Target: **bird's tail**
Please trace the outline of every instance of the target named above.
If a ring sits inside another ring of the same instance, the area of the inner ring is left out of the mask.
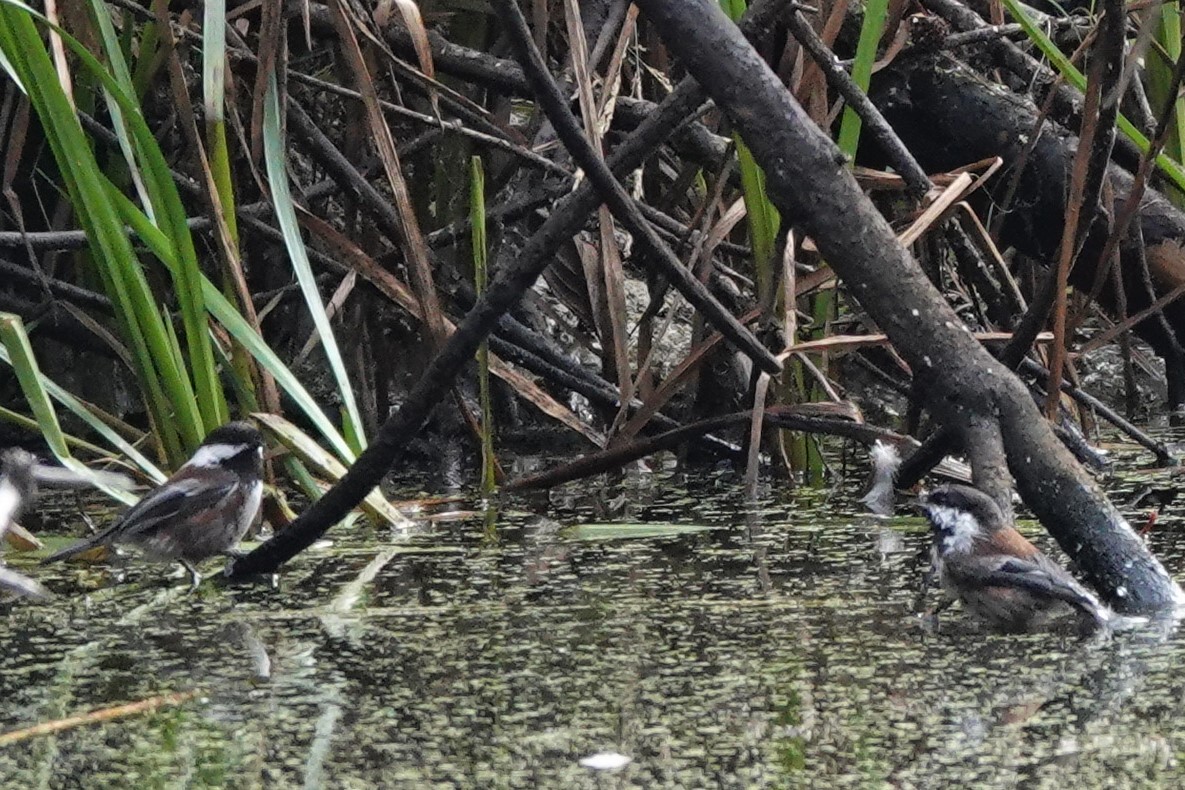
[[[42,565],[53,563],[72,557],[92,549],[96,548],[105,542],[106,534],[100,533],[78,542],[64,549],[58,551],[41,560]]]
[[[1076,598],[1066,601],[1079,610],[1079,616],[1088,631],[1100,628],[1111,626],[1117,617],[1111,609],[1092,594],[1085,590],[1077,590]]]

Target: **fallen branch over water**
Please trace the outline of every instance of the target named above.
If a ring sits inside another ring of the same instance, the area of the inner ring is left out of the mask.
[[[546,471],[508,482],[505,487],[508,491],[548,488],[615,469],[637,459],[682,445],[701,435],[747,424],[752,419],[752,410],[747,410],[704,420],[673,430],[589,455]],[[887,429],[872,426],[850,419],[817,415],[820,404],[798,405],[775,405],[764,409],[765,420],[773,426],[802,432],[832,435],[855,440],[869,445],[880,439],[890,439],[895,443],[909,440]],[[816,414],[805,413],[812,409]]]

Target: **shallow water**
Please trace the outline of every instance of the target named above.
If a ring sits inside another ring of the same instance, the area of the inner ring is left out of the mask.
[[[38,567],[10,552],[9,563],[39,578],[57,594],[52,602],[0,604],[0,732],[170,692],[197,690],[199,697],[178,706],[0,747],[0,782],[6,787],[803,787],[808,786],[999,787],[1056,785],[1180,785],[1185,779],[1185,635],[1152,626],[1096,642],[1053,633],[1001,637],[983,632],[953,608],[933,628],[913,610],[925,564],[926,530],[917,518],[882,521],[861,515],[848,490],[773,490],[749,504],[732,476],[636,475],[598,488],[588,482],[504,502],[491,518],[457,502],[410,537],[356,525],[284,568],[278,588],[205,586],[194,595],[159,567],[130,560],[117,565]],[[1178,579],[1185,575],[1184,502],[1164,511],[1152,543]],[[600,751],[633,758],[623,770],[596,773],[578,761]],[[1169,479],[1169,472],[1125,471],[1111,481],[1119,502],[1144,478]],[[583,528],[607,522],[652,528]]]

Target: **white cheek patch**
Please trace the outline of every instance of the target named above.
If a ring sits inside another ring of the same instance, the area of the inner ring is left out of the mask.
[[[213,444],[200,447],[194,455],[185,465],[191,467],[208,468],[217,466],[247,450],[249,446],[245,444]]]
[[[941,545],[943,554],[950,552],[962,553],[970,551],[976,538],[980,536],[982,532],[976,519],[968,513],[954,508],[931,505],[926,508],[929,516],[942,537]]]

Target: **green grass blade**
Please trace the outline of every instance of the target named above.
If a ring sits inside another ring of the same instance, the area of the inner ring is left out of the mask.
[[[775,281],[776,277],[773,259],[780,222],[780,215],[769,199],[765,186],[765,176],[740,136],[733,134],[746,211],[746,221],[749,232],[757,286],[758,302],[766,311],[773,311],[776,301]],[[747,7],[746,0],[720,0],[720,6],[734,23],[740,19]]]
[[[235,307],[207,278],[203,283],[204,296],[211,313],[226,329],[275,379],[277,383],[293,400],[329,443],[340,458],[348,462],[352,461],[356,456],[341,434],[307,390],[267,343],[239,313]]]
[[[110,450],[98,446],[67,433],[62,433],[68,445],[85,451],[104,461],[118,462],[120,460],[117,455]],[[0,421],[6,422],[33,433],[40,432],[40,425],[36,420],[28,416],[0,406]],[[8,362],[9,358],[2,345],[0,345],[0,361]]]
[[[1070,61],[1035,22],[1030,18],[1017,0],[1002,0],[1009,12],[1022,27],[1029,38],[1041,51],[1063,78],[1079,91],[1085,91],[1087,82],[1085,77]],[[1155,160],[1158,167],[1165,176],[1170,179],[1177,188],[1185,191],[1185,168],[1162,152]],[[1147,153],[1150,147],[1148,139],[1129,121],[1121,113],[1117,120],[1117,126],[1122,133],[1131,140],[1142,153]]]
[[[488,265],[484,170],[480,156],[472,156],[470,160],[470,210],[472,250],[474,270],[475,290],[479,298],[486,290],[488,279]],[[482,416],[481,432],[482,460],[480,490],[484,496],[490,495],[496,487],[496,460],[493,443],[493,413],[491,401],[488,341],[483,340],[477,350],[479,397]]]
[[[90,469],[73,457],[48,392],[20,318],[12,314],[0,313],[0,344],[3,348],[3,360],[10,365],[16,374],[18,382],[43,436],[53,453],[64,466],[89,479],[94,485],[112,496],[125,502],[134,502],[136,497],[108,486],[95,476]]]
[[[881,38],[883,34],[888,12],[888,0],[866,0],[864,7],[864,18],[858,43],[852,70],[852,79],[861,91],[867,91]],[[854,160],[860,137],[862,120],[852,107],[845,107],[838,138],[838,147],[850,160]]]
[[[112,75],[116,81],[130,89],[133,85],[132,78],[124,57],[122,44],[107,9],[100,0],[90,0],[89,7],[91,18],[99,31],[104,51],[107,57]],[[103,97],[111,119],[112,128],[117,137],[129,174],[146,210],[152,217],[152,204],[137,164],[134,150],[135,146],[128,132],[122,107],[109,92],[104,90]]]
[[[301,234],[288,183],[285,146],[281,125],[277,83],[273,74],[268,80],[268,94],[265,100],[263,131],[265,161],[277,219],[284,237],[290,259],[334,377],[351,426],[347,435],[363,437],[362,420],[337,342],[323,304]],[[364,445],[352,448],[359,453]]]
[[[202,84],[209,167],[218,196],[222,215],[230,237],[228,242],[237,247],[239,237],[235,204],[234,183],[225,121],[226,45],[226,17],[225,0],[207,0],[204,4],[202,52]]]
[[[1171,80],[1172,66],[1182,55],[1182,39],[1181,10],[1179,2],[1170,2],[1161,6],[1161,25],[1157,38],[1164,47],[1170,59],[1170,63],[1164,64],[1165,79],[1156,97],[1161,100],[1155,106],[1162,106]],[[1174,131],[1166,146],[1167,154],[1180,163],[1185,155],[1185,101],[1179,95],[1176,100],[1177,106],[1173,121]],[[1153,58],[1158,65],[1160,60]]]
[[[276,380],[278,385],[287,392],[306,414],[342,459],[351,461],[356,454],[292,372],[242,316],[231,302],[207,278],[202,277],[203,300],[212,314],[230,333]],[[125,216],[149,248],[167,265],[171,265],[174,259],[169,239],[137,212],[124,195],[114,192],[111,199],[117,206],[126,210]]]
[[[127,157],[127,164],[140,192],[143,209],[148,220],[169,238],[175,251],[166,263],[172,276],[175,294],[185,330],[188,370],[184,366],[162,372],[164,376],[192,378],[196,409],[201,421],[193,432],[198,441],[210,428],[227,421],[228,409],[218,378],[200,286],[200,269],[183,205],[165,158],[144,119],[136,97],[136,88],[105,6],[97,0],[91,0],[91,10],[103,35],[104,53],[111,65],[110,72],[72,40],[68,41],[88,70],[102,81],[107,102],[115,119],[114,130]],[[125,221],[139,227],[125,210]]]
[[[113,126],[139,194],[147,219],[169,236],[175,249],[169,268],[172,273],[189,349],[189,372],[193,377],[197,406],[204,424],[200,433],[226,421],[228,412],[217,376],[213,355],[206,332],[204,304],[195,298],[198,266],[183,207],[165,160],[154,138],[144,124],[139,106],[135,101],[136,87],[123,55],[123,50],[105,5],[97,0],[91,0],[90,9],[100,31],[104,53],[110,66],[109,72],[96,62],[84,61],[104,83],[104,95],[113,119]],[[176,366],[162,375],[181,376],[185,366]]]
[[[169,457],[180,458],[183,454],[181,436],[196,443],[202,436],[193,403],[193,392],[186,377],[163,376],[157,368],[156,360],[174,358],[167,348],[168,338],[120,219],[107,196],[106,178],[100,171],[69,100],[61,88],[55,71],[30,12],[8,0],[0,4],[0,44],[39,116],[81,226],[85,230],[135,363],[135,372],[154,424]],[[64,36],[63,40],[76,46],[77,42]],[[87,53],[79,59],[93,58]]]
[[[776,300],[774,256],[777,236],[780,226],[780,215],[769,198],[766,190],[764,173],[753,158],[751,152],[738,135],[734,135],[736,150],[746,212],[746,216],[755,268],[759,304],[767,311],[774,309]]]

